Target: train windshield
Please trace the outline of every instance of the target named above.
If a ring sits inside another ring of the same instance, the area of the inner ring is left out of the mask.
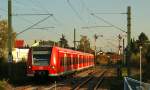
[[[33,57],[32,61],[33,59],[32,63],[33,65],[37,65],[42,66],[49,65],[51,54],[52,48],[50,47],[36,47],[32,48],[32,57]]]

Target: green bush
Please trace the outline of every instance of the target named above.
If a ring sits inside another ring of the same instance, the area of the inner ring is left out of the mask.
[[[5,80],[9,80],[9,83],[11,83],[15,85],[22,84],[27,81],[26,72],[26,62],[12,63],[11,64],[6,62],[4,62],[0,64],[0,74],[1,72],[0,76],[0,80],[7,79]],[[10,71],[11,69],[11,73]]]

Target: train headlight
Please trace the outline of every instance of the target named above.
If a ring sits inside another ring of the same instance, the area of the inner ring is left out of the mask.
[[[31,69],[31,66],[28,66],[29,69]]]
[[[55,69],[55,66],[51,66],[52,69]]]

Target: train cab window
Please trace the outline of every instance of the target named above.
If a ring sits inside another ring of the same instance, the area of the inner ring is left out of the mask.
[[[51,56],[52,48],[50,47],[35,47],[33,48],[32,49],[32,55],[33,59],[31,60],[33,60],[32,64],[35,65],[44,66],[42,65],[46,66],[44,65],[49,65],[50,60]]]

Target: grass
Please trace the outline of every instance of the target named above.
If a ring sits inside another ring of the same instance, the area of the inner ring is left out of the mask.
[[[3,81],[0,81],[0,90],[5,90],[5,85],[6,87],[7,83],[5,80],[1,80]]]

